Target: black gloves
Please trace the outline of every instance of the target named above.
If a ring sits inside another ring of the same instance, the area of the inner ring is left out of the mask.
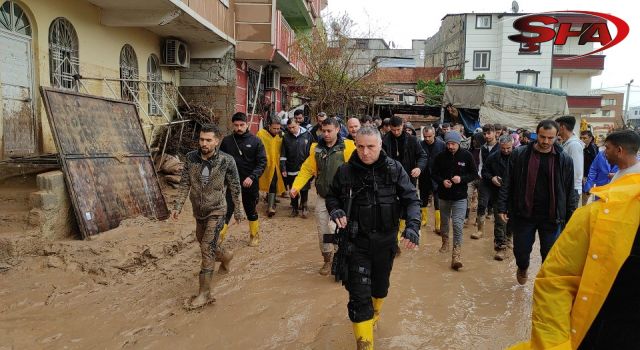
[[[402,237],[417,245],[419,244],[419,234],[414,230],[410,228],[406,228],[402,234]]]
[[[340,218],[342,217],[346,217],[346,214],[344,210],[340,209],[334,209],[330,214],[330,216],[331,220],[335,222],[336,221]]]

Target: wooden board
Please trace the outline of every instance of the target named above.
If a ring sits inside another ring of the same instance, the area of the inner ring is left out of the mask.
[[[77,93],[70,91],[42,87],[41,91],[70,194],[81,233],[86,238],[117,227],[123,219],[136,217],[141,215],[161,220],[168,218],[169,214],[152,162],[149,149],[145,140],[137,109],[134,103]]]

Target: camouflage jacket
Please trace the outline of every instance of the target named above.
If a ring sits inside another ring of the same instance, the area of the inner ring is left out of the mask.
[[[245,218],[241,201],[241,191],[240,182],[234,159],[229,155],[218,150],[212,157],[206,160],[202,159],[200,151],[196,150],[188,153],[186,159],[179,186],[179,193],[173,208],[180,213],[188,194],[192,204],[194,218],[199,219],[204,219],[212,215],[226,215],[226,190],[230,191],[235,207],[234,218],[239,219]],[[203,167],[210,165],[211,172],[205,185],[201,178]]]

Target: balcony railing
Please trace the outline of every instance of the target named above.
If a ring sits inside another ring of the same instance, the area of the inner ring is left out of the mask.
[[[321,5],[321,0],[305,0],[308,1],[308,2],[312,15],[316,18],[320,17]]]
[[[564,55],[554,54],[553,57],[552,67],[555,69],[581,69],[600,70],[604,70],[605,55],[591,55],[575,59],[564,59],[575,55]]]
[[[276,24],[276,48],[285,59],[289,60],[291,53],[291,49],[295,41],[295,34],[285,19],[280,11],[277,11]]]

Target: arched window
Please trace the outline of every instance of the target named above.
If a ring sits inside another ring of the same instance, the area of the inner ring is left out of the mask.
[[[148,100],[149,112],[150,115],[157,115],[161,114],[162,102],[162,87],[160,82],[162,81],[162,75],[159,63],[159,59],[155,54],[151,54],[148,59],[147,64],[147,73],[148,87],[147,85],[149,96]]]
[[[29,19],[23,9],[12,1],[4,1],[0,9],[0,30],[4,29],[5,30],[30,37],[32,34],[32,30]]]
[[[138,84],[139,76],[137,57],[134,50],[129,44],[125,44],[121,50],[120,57],[120,78],[124,80],[121,81],[121,96],[123,100],[134,101],[138,96],[138,92],[139,88]]]
[[[77,85],[73,75],[79,74],[79,60],[78,39],[74,27],[67,19],[60,17],[52,21],[49,31],[50,67],[50,78],[52,86],[69,89],[77,89]]]

